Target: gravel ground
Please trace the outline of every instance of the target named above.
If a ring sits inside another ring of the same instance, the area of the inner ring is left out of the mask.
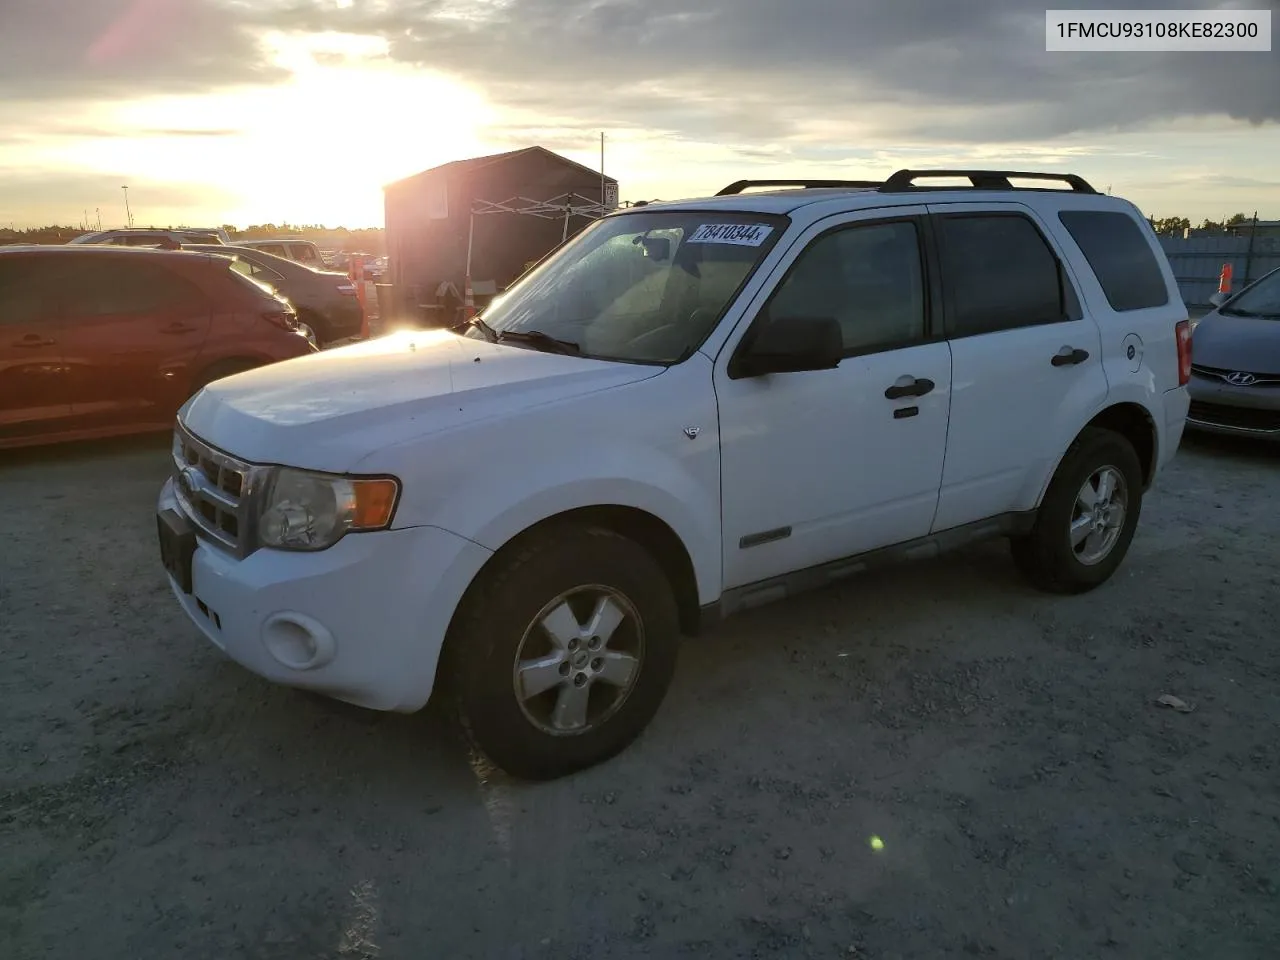
[[[741,616],[686,648],[673,690],[648,734],[617,760],[567,780],[534,786],[510,782],[469,758],[430,712],[410,717],[367,713],[266,684],[222,659],[182,617],[159,572],[151,504],[165,469],[165,438],[7,456],[0,472],[4,535],[0,564],[0,958],[294,958],[893,957],[1274,957],[1280,938],[1280,664],[1274,630],[1280,453],[1239,444],[1190,440],[1151,497],[1129,558],[1113,582],[1087,597],[1049,598],[1022,586],[999,543],[887,572]],[[1153,702],[1169,693],[1195,707],[1185,714]]]

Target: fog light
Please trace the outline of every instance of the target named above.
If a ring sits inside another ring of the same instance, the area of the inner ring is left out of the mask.
[[[277,613],[268,618],[262,629],[262,637],[264,645],[273,658],[285,667],[295,670],[311,670],[329,663],[336,654],[336,642],[330,632],[314,619],[298,613]]]

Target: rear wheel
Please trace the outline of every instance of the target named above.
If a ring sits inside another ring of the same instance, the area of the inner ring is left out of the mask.
[[[680,632],[676,604],[670,583],[659,565],[643,547],[610,531],[597,528],[563,527],[537,533],[499,557],[464,601],[447,642],[446,663],[457,718],[472,744],[509,774],[527,779],[552,779],[600,763],[626,748],[651,721],[666,693],[674,671]]]
[[[1131,443],[1121,435],[1107,429],[1089,428],[1076,440],[1061,463],[1047,491],[1029,535],[1012,540],[1012,551],[1016,564],[1035,586],[1056,593],[1078,593],[1093,589],[1108,580],[1125,558],[1140,516],[1143,478],[1140,463]]]

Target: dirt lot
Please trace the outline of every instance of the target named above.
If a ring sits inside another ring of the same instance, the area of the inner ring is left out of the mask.
[[[1023,587],[998,543],[865,579],[741,617],[686,648],[675,687],[651,730],[625,755],[584,775],[539,787],[508,782],[471,761],[430,713],[411,717],[365,713],[271,686],[225,661],[182,618],[159,572],[151,507],[166,461],[164,439],[7,457],[0,469],[0,958],[298,958],[891,957],[1275,957],[1280,935],[1280,651],[1274,631],[1280,533],[1280,454],[1237,444],[1190,442],[1147,504],[1133,551],[1115,581],[1090,596],[1052,599]],[[1196,707],[1186,714],[1153,704],[1168,692]]]

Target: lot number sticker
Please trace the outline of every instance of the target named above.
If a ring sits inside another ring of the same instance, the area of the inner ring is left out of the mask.
[[[772,226],[765,224],[704,224],[699,226],[687,242],[692,243],[714,243],[758,247],[766,240],[772,231]]]

